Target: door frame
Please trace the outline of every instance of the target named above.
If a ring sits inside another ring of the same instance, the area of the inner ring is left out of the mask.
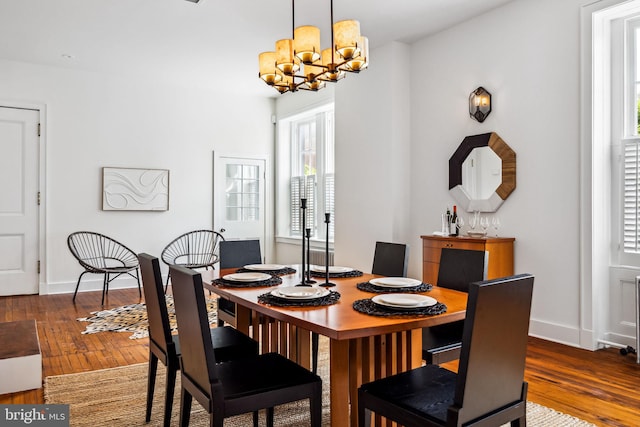
[[[213,149],[212,190],[212,225],[214,230],[218,229],[220,225],[219,218],[220,212],[220,208],[217,204],[216,195],[216,191],[220,188],[220,184],[216,178],[217,171],[220,166],[220,158],[234,158],[251,160],[264,162],[264,229],[265,241],[263,242],[264,252],[262,255],[265,262],[272,262],[275,253],[274,240],[274,219],[273,215],[274,209],[273,187],[272,172],[268,155],[247,155],[231,153],[220,153]]]
[[[39,116],[40,130],[39,143],[37,148],[38,154],[38,163],[37,167],[38,173],[38,190],[40,194],[40,203],[38,211],[38,223],[37,227],[38,245],[38,255],[40,263],[40,270],[38,278],[39,295],[44,295],[48,294],[48,279],[47,248],[47,240],[46,229],[47,221],[46,214],[47,210],[46,183],[47,182],[46,171],[47,160],[46,153],[46,140],[47,136],[46,127],[46,104],[11,100],[0,99],[0,107],[18,109],[33,110],[38,112]]]

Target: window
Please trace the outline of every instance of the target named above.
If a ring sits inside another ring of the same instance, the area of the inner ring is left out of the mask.
[[[637,264],[640,258],[640,112],[640,21],[638,17],[624,20],[624,77],[622,87],[624,95],[622,101],[624,105],[621,122],[622,127],[620,147],[620,181],[618,193],[620,198],[617,203],[619,212],[613,214],[618,216],[620,225],[619,240],[619,263],[624,264]]]
[[[259,185],[258,166],[254,165],[232,164],[226,164],[226,185],[225,189],[226,205],[226,219],[229,221],[255,221],[259,220]]]
[[[279,120],[278,125],[278,226],[278,237],[301,237],[303,233],[301,199],[307,199],[305,226],[311,230],[311,238],[324,241],[326,236],[325,213],[329,213],[331,220],[329,231],[329,240],[333,241],[333,234],[335,218],[334,191],[334,115],[333,104],[328,104],[321,107]]]

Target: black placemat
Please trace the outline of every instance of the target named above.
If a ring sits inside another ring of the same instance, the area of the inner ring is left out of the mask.
[[[442,303],[436,303],[435,305],[423,308],[411,310],[398,310],[384,307],[374,303],[371,299],[362,299],[354,302],[353,305],[354,310],[369,315],[385,317],[414,317],[427,316],[441,314],[447,311],[446,305]]]
[[[419,292],[426,292],[430,291],[433,287],[433,285],[425,283],[421,283],[420,285],[409,287],[396,288],[394,287],[384,287],[375,285],[368,282],[362,282],[357,284],[357,289],[367,292],[376,293],[396,293]]]
[[[259,272],[273,275],[274,276],[280,276],[297,273],[296,269],[289,267],[285,267],[285,268],[274,270],[260,270],[241,268],[235,271],[239,273],[244,272]]]
[[[258,297],[258,302],[275,306],[284,307],[297,307],[320,306],[332,305],[338,302],[341,296],[339,292],[331,291],[328,295],[319,298],[304,300],[295,300],[277,297],[268,292],[259,296]]]
[[[341,272],[329,273],[329,278],[342,278],[359,277],[363,275],[363,272],[358,270],[352,270],[347,272]],[[326,272],[311,271],[310,274],[312,277],[321,278],[326,278]]]
[[[282,283],[282,278],[275,276],[270,277],[272,278],[261,281],[251,282],[233,281],[222,279],[224,278],[214,279],[211,283],[216,286],[234,287],[238,288],[259,287],[274,286],[278,285]]]

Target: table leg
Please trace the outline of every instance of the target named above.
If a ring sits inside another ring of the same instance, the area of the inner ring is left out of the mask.
[[[250,337],[249,331],[249,327],[251,324],[251,310],[239,304],[236,304],[236,329],[244,333]],[[258,337],[254,335],[253,340],[259,341]]]
[[[331,427],[346,427],[349,423],[349,340],[338,340],[330,339],[330,389]]]

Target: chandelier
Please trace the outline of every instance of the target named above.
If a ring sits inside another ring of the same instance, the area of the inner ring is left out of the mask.
[[[367,68],[369,57],[367,37],[360,36],[360,23],[355,20],[345,20],[333,23],[333,0],[331,0],[331,47],[321,50],[320,43],[320,29],[314,26],[306,25],[295,28],[295,0],[292,0],[292,38],[279,40],[275,43],[275,51],[259,53],[259,77],[268,85],[274,87],[279,93],[294,92],[299,89],[317,91],[325,87],[326,82],[336,82],[344,78],[347,72],[357,73]]]

